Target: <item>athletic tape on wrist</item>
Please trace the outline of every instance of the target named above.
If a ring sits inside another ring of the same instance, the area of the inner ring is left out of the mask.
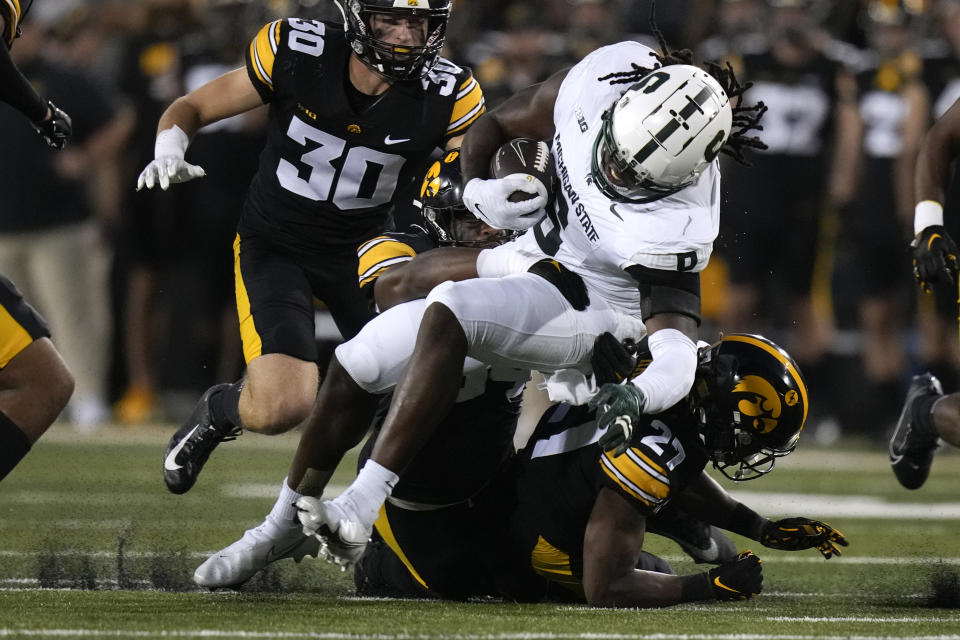
[[[924,200],[915,206],[914,228],[915,234],[919,234],[924,229],[930,226],[943,226],[943,206],[938,202],[931,200]]]

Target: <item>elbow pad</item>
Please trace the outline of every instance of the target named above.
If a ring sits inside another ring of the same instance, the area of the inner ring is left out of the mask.
[[[654,414],[666,410],[688,395],[694,381],[697,363],[697,348],[694,342],[679,330],[667,328],[657,331],[648,337],[648,344],[653,360],[643,373],[633,380],[645,397],[644,414]]]

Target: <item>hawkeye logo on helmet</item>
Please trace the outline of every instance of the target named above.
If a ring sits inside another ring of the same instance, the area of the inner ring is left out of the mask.
[[[433,197],[438,193],[440,186],[439,176],[441,167],[440,161],[435,161],[425,175],[420,191],[420,195],[421,199],[427,196]]]
[[[736,400],[737,410],[743,415],[751,418],[750,426],[761,434],[770,433],[777,426],[782,410],[779,394],[767,380],[760,376],[754,375],[747,375],[739,381],[732,391],[732,395]],[[796,393],[792,391],[794,404],[796,404]]]

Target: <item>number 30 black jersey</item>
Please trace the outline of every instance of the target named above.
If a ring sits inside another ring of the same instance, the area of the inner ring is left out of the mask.
[[[462,133],[484,110],[483,92],[471,73],[442,58],[423,79],[394,83],[386,92],[356,112],[347,95],[349,50],[342,26],[335,23],[289,18],[265,25],[248,46],[245,65],[252,82],[270,108],[266,147],[261,154],[259,170],[252,183],[240,225],[245,231],[267,235],[285,245],[300,249],[333,245],[354,247],[376,234],[390,215],[394,196],[422,175],[431,152]]]

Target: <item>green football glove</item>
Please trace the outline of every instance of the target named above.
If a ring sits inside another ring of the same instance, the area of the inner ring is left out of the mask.
[[[710,583],[717,600],[725,601],[736,600],[745,600],[759,594],[762,590],[762,568],[760,559],[750,551],[745,551],[737,556],[735,560],[715,567],[708,572]]]
[[[589,402],[590,407],[596,409],[596,421],[599,428],[606,430],[598,442],[604,451],[614,450],[614,457],[623,454],[629,447],[633,429],[643,411],[645,399],[641,391],[634,385],[628,382],[624,384],[607,383],[601,386],[600,390]]]
[[[815,548],[827,559],[841,555],[840,546],[848,546],[848,542],[843,534],[826,523],[802,517],[795,517],[767,523],[762,530],[760,542],[767,547],[780,550],[794,551]]]

